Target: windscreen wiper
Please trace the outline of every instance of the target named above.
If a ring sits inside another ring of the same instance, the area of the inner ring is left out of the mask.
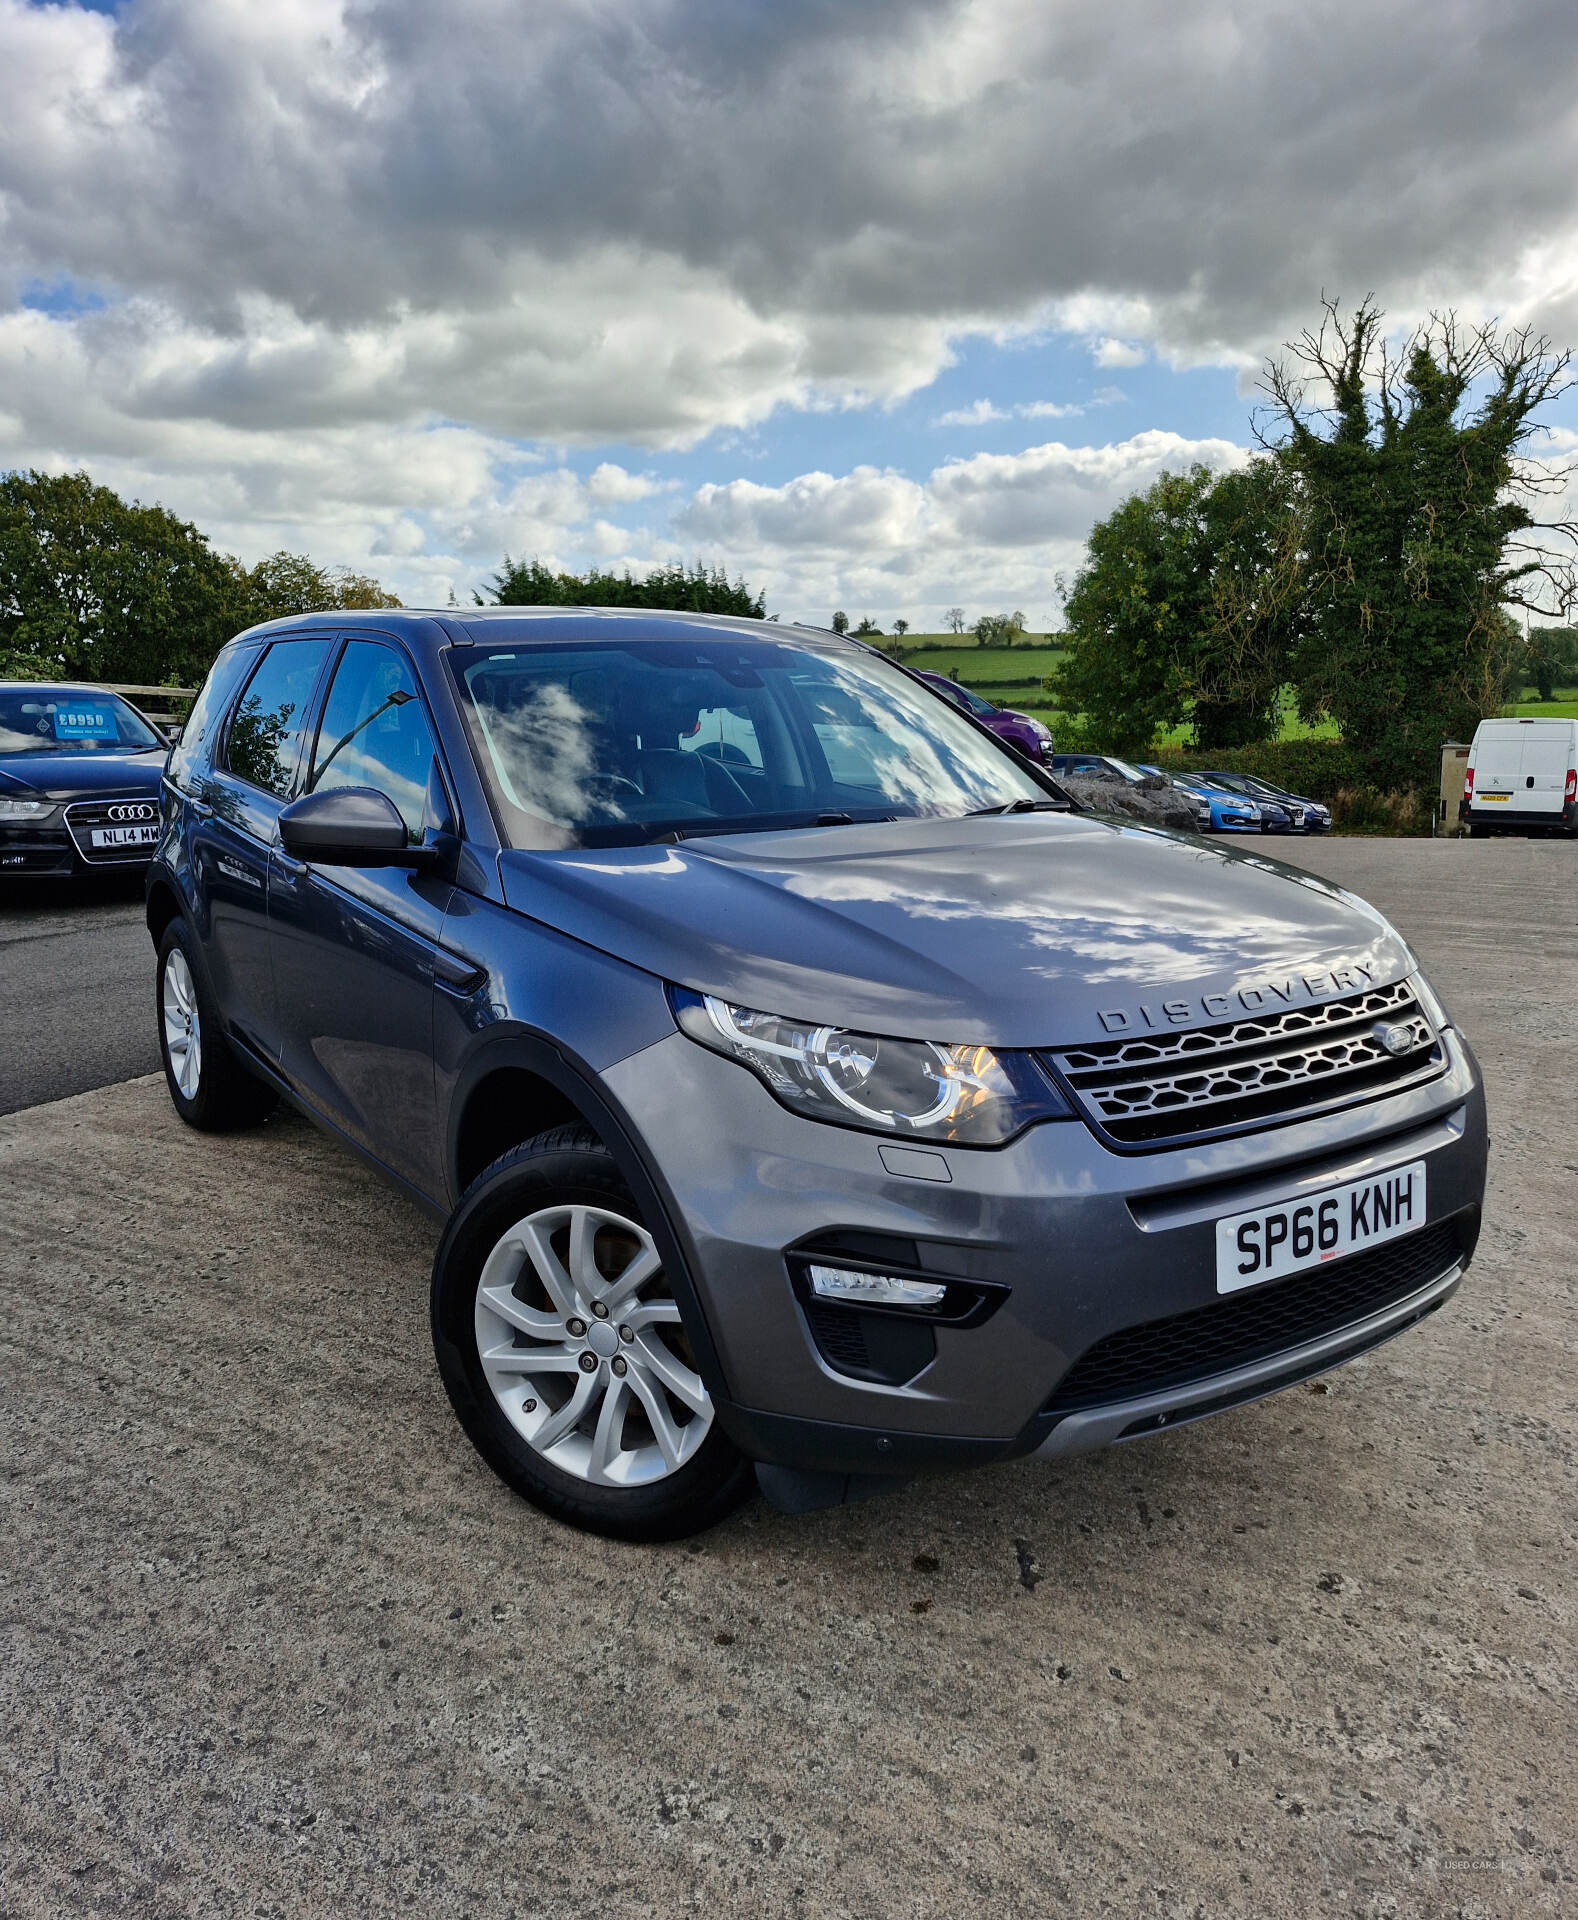
[[[778,818],[760,815],[738,820],[688,822],[684,825],[667,825],[652,832],[649,844],[676,844],[687,839],[711,835],[720,836],[756,832],[784,832],[858,823],[854,816],[844,811],[826,810],[808,818]],[[897,815],[869,815],[859,823],[868,824],[894,820]]]
[[[1070,811],[1069,802],[1049,799],[1038,800],[1022,797],[1008,802],[972,810],[963,817],[978,817],[1028,813],[1038,811]]]

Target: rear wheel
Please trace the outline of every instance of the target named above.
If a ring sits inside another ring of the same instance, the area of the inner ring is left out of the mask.
[[[511,1488],[555,1518],[613,1537],[645,1541],[682,1537],[714,1524],[744,1498],[754,1482],[751,1467],[714,1422],[713,1403],[696,1366],[682,1313],[650,1231],[605,1147],[585,1126],[553,1129],[505,1155],[477,1179],[451,1220],[434,1262],[431,1325],[439,1368],[456,1415],[480,1454]]]
[[[231,1131],[259,1123],[278,1105],[278,1094],[249,1073],[237,1059],[223,1035],[216,1010],[193,957],[193,941],[185,922],[177,917],[167,928],[159,944],[156,983],[156,1007],[161,1055],[170,1096],[178,1114],[189,1125],[201,1131]]]

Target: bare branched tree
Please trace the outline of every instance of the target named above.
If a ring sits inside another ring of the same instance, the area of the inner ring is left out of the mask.
[[[1578,524],[1540,509],[1566,494],[1567,472],[1532,454],[1543,411],[1569,387],[1571,356],[1531,329],[1464,323],[1451,311],[1435,313],[1399,343],[1389,340],[1376,299],[1370,295],[1350,314],[1323,295],[1323,319],[1266,369],[1254,431],[1295,476],[1302,510],[1307,617],[1293,659],[1301,710],[1337,716],[1346,739],[1372,758],[1378,778],[1423,780],[1438,743],[1499,708],[1518,669],[1519,644],[1508,606],[1560,619],[1578,603]]]

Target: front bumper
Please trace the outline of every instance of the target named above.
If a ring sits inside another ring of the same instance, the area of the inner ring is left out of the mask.
[[[604,1081],[647,1148],[710,1330],[723,1377],[713,1383],[723,1425],[755,1459],[833,1474],[889,1474],[976,1463],[1027,1452],[1080,1452],[1272,1391],[1389,1337],[1448,1297],[1474,1247],[1485,1176],[1486,1130],[1479,1076],[1465,1043],[1447,1034],[1448,1069],[1431,1083],[1312,1119],[1183,1149],[1127,1154],[1108,1151],[1080,1120],[1041,1123],[998,1151],[929,1148],[911,1159],[877,1136],[807,1121],[780,1107],[750,1072],[676,1034],[608,1069]],[[1339,1325],[1294,1331],[1286,1346],[1167,1385],[1167,1390],[1057,1410],[1058,1385],[1108,1335],[1215,1306],[1215,1222],[1219,1217],[1404,1166],[1427,1162],[1427,1229],[1450,1228],[1454,1249],[1430,1271]],[[933,1327],[935,1354],[906,1379],[855,1377],[845,1348],[815,1332],[792,1251],[809,1237],[838,1233],[854,1246],[908,1243],[918,1270],[979,1287],[995,1309],[973,1325]]]
[[[57,816],[54,823],[37,826],[8,824],[0,825],[0,877],[70,877],[79,869],[70,837]]]
[[[144,794],[113,794],[60,803],[53,812],[35,822],[0,822],[0,877],[78,877],[94,873],[127,874],[145,871],[154,850],[150,839],[139,844],[106,846],[95,845],[95,831],[108,827],[126,836],[130,829],[123,817],[135,812],[134,832],[144,835],[158,824],[158,799]]]

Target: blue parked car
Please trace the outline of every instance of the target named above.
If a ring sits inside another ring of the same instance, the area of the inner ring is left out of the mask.
[[[221,652],[166,769],[164,820],[147,885],[159,1042],[175,1112],[199,1131],[257,1122],[282,1096],[355,1149],[441,1222],[429,1314],[439,1374],[471,1443],[510,1487],[561,1519],[624,1538],[670,1538],[716,1521],[755,1486],[795,1510],[841,1502],[926,1471],[1077,1453],[1173,1427],[1303,1381],[1418,1323],[1458,1287],[1477,1237],[1486,1161],[1484,1104],[1474,1058],[1396,933],[1343,890],[1184,836],[1083,811],[1038,768],[881,655],[839,636],[756,621],[624,610],[500,608],[319,614],[251,630]],[[267,1190],[268,1217],[289,1223],[289,1195]]]
[[[1252,776],[1212,770],[1205,777],[1220,786],[1258,804],[1264,815],[1269,808],[1278,809],[1285,817],[1288,830],[1309,833],[1328,833],[1331,828],[1331,811],[1325,804],[1291,793]]]
[[[93,873],[136,873],[146,867],[158,836],[160,777],[168,749],[167,739],[123,698],[88,684],[0,682],[0,876],[70,879]]]
[[[1155,765],[1141,765],[1139,771],[1168,778],[1175,789],[1205,803],[1209,812],[1209,830],[1217,832],[1261,832],[1263,827],[1261,810],[1255,803],[1222,788],[1200,776],[1189,774],[1170,774]]]

